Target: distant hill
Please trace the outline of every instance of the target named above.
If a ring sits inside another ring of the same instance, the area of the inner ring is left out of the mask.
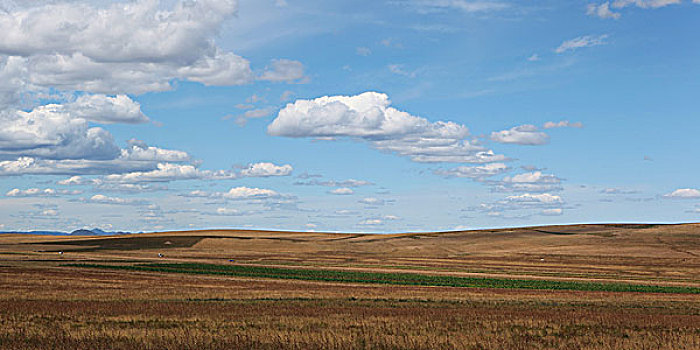
[[[131,234],[131,232],[124,232],[120,231],[110,232],[102,230],[98,228],[94,228],[92,229],[81,229],[75,230],[71,232],[55,231],[8,231],[0,232],[0,234],[16,234],[39,235],[66,236],[99,236],[118,235],[122,235]]]

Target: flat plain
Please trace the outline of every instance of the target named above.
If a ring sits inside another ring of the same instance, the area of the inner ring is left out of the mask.
[[[575,225],[450,232],[393,234],[389,235],[223,230],[154,233],[101,237],[0,235],[0,349],[282,349],[700,349],[700,224],[664,225],[621,224],[617,225]]]

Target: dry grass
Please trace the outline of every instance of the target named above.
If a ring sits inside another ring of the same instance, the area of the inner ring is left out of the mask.
[[[382,272],[415,272],[446,275],[559,280],[605,281],[700,287],[700,225],[664,226],[578,226],[425,234],[377,236],[369,235],[227,231],[149,234],[143,236],[108,239],[50,237],[0,236],[0,349],[235,349],[239,348],[356,349],[699,349],[700,341],[700,296],[688,294],[631,293],[379,285],[130,271],[101,271],[59,266],[65,263],[191,262],[250,265],[297,266],[305,268]],[[62,258],[50,250],[65,249]],[[166,254],[164,259],[156,258],[158,252]]]
[[[574,349],[638,348],[651,349],[698,349],[700,338],[696,328],[700,318],[697,308],[691,315],[685,310],[591,304],[574,306],[537,302],[439,302],[326,299],[320,300],[177,301],[74,301],[70,302],[42,301],[5,301],[0,303],[3,324],[0,339],[3,348],[82,349],[111,348],[119,349],[166,348],[233,349],[241,348],[354,349],[540,349],[551,348]]]

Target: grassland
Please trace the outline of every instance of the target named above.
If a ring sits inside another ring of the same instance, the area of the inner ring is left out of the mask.
[[[483,278],[430,275],[411,273],[385,273],[333,270],[322,270],[282,268],[255,266],[229,266],[210,264],[177,263],[172,264],[103,265],[95,264],[72,264],[64,265],[74,267],[123,270],[218,275],[261,278],[290,279],[313,281],[407,285],[440,286],[471,288],[539,289],[544,290],[568,290],[591,291],[666,293],[677,293],[700,294],[700,288],[677,286],[664,286],[610,283],[600,283],[538,280],[528,280],[493,278]]]
[[[0,235],[0,349],[282,349],[700,349],[700,225],[578,225],[499,230],[387,235],[334,234],[251,231],[195,231],[92,238]]]

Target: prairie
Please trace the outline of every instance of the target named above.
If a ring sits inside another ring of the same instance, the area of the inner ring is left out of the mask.
[[[294,348],[299,349],[659,349],[700,349],[700,224],[668,225],[623,225],[578,225],[489,230],[382,235],[224,230],[154,233],[96,238],[16,235],[0,235],[0,348],[15,349],[172,349]]]

